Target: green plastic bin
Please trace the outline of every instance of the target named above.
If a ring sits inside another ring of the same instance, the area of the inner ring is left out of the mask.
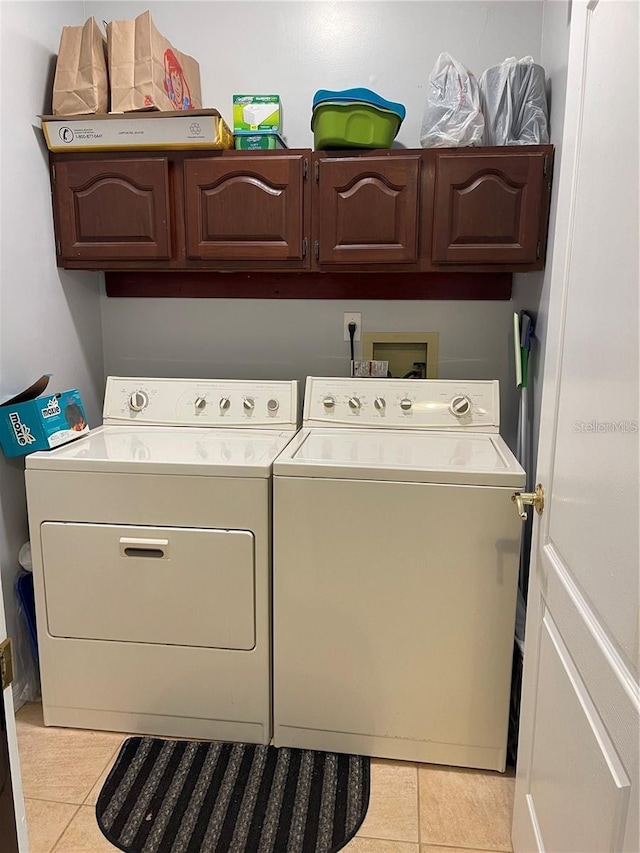
[[[395,113],[359,102],[324,102],[317,105],[313,111],[311,127],[314,133],[314,146],[316,150],[332,148],[390,148],[401,124],[401,117]]]

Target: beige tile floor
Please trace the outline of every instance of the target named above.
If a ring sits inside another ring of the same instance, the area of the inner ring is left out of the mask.
[[[376,759],[372,761],[370,803],[367,816],[356,838],[344,848],[345,853],[476,853],[490,851],[511,851],[510,832],[514,779],[512,775]],[[17,713],[17,726],[31,853],[113,853],[116,849],[105,840],[97,826],[94,809],[99,791],[124,739],[121,734],[43,727],[41,705],[28,703]]]

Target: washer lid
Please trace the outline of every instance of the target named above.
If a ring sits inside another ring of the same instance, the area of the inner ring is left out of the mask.
[[[342,479],[387,480],[430,483],[476,485],[525,486],[525,473],[501,437],[495,434],[415,431],[306,429],[301,431],[274,464],[274,473],[278,475]]]
[[[33,469],[126,473],[181,474],[206,476],[269,477],[274,460],[295,434],[288,431],[206,429],[183,427],[137,426],[103,426],[91,432],[86,436],[55,450],[38,452],[27,456],[26,468]]]

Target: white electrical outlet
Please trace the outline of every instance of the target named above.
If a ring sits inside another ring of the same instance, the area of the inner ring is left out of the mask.
[[[352,321],[356,323],[356,328],[354,337],[354,341],[358,342],[361,341],[361,313],[349,312],[350,313],[345,312],[343,316],[344,320],[344,341],[350,341],[349,324]]]

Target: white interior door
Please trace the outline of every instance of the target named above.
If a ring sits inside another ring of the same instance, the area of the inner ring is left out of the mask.
[[[27,853],[28,849],[24,803],[18,753],[13,700],[11,686],[3,690],[0,687],[0,853]],[[4,641],[7,636],[1,583],[0,586],[0,642]]]
[[[638,3],[612,0],[573,3],[556,240],[553,256],[549,336],[547,342],[537,479],[546,487],[546,507],[535,522],[528,607],[520,736],[513,830],[513,850],[592,853],[640,851],[638,823],[638,749],[640,714],[638,607],[638,154]]]

